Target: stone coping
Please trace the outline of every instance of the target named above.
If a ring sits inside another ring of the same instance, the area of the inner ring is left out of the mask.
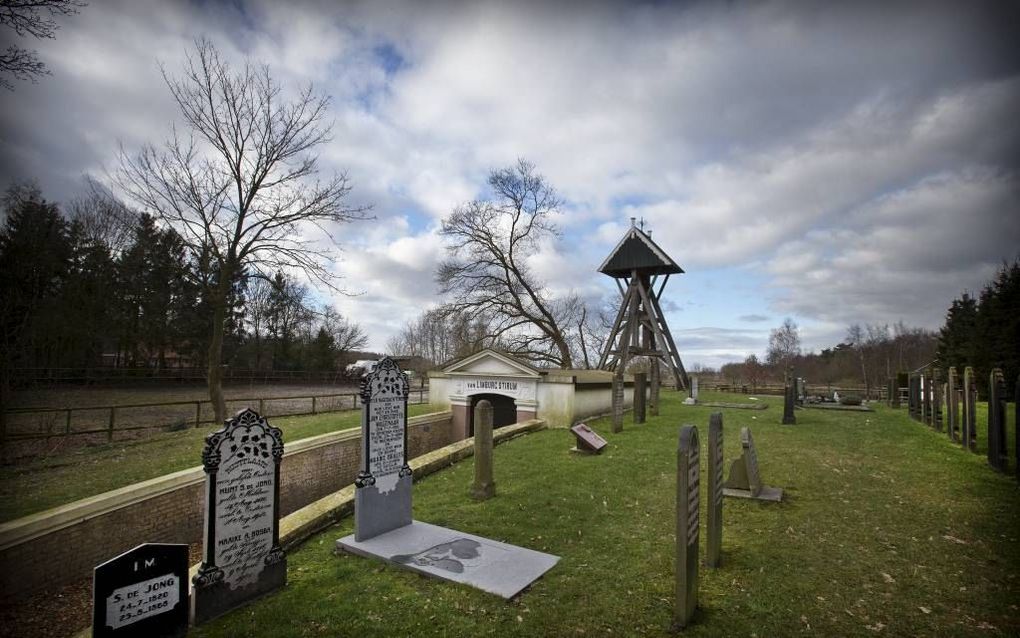
[[[280,543],[285,550],[290,551],[315,534],[329,527],[354,511],[355,486],[351,484],[308,505],[280,519]],[[473,455],[474,449],[474,439],[470,438],[446,446],[412,459],[409,463],[413,472],[412,476],[415,481]],[[493,441],[494,445],[546,428],[545,420],[533,419],[493,430]],[[91,636],[91,627],[76,633],[76,638],[87,638]],[[196,563],[189,568],[189,580],[196,575],[201,563]],[[465,486],[465,498],[467,498],[467,486]],[[424,417],[433,417],[438,415],[431,414]]]
[[[205,474],[201,465],[130,485],[0,524],[0,552],[61,529],[181,488],[204,482]],[[284,458],[320,447],[360,438],[360,426],[303,439],[287,444]],[[408,418],[408,427],[419,427],[452,418],[452,411],[443,411]]]

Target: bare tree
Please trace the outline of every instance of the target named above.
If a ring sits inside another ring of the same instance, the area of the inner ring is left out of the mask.
[[[79,9],[87,4],[78,0],[0,0],[0,25],[10,28],[20,37],[30,36],[40,39],[53,39],[55,32],[59,27],[54,18],[58,16],[66,16],[77,14]],[[10,44],[0,56],[0,73],[8,74],[19,80],[30,80],[34,82],[42,75],[50,74],[43,62],[39,60],[37,52]],[[5,77],[0,76],[0,86],[13,90],[13,83]]]
[[[308,224],[320,229],[335,246],[330,224],[366,218],[366,209],[345,204],[351,188],[346,173],[336,173],[324,182],[318,179],[316,148],[330,140],[331,124],[324,122],[331,100],[309,85],[288,101],[266,65],[247,62],[240,70],[231,69],[208,40],[198,40],[195,51],[188,56],[182,77],[174,77],[163,68],[163,77],[190,131],[184,135],[174,128],[163,146],[145,145],[136,157],[122,152],[117,182],[133,200],[178,232],[197,261],[208,263],[211,271],[206,290],[213,312],[208,359],[208,385],[217,420],[225,418],[221,363],[227,300],[232,286],[245,277],[270,277],[272,272],[285,268],[299,268],[311,279],[334,289],[335,276],[328,268],[332,251],[303,236],[300,227]]]
[[[800,338],[797,325],[790,318],[786,318],[781,326],[771,330],[766,360],[770,366],[778,366],[784,368],[791,363],[794,358],[801,354]]]
[[[332,336],[335,348],[339,357],[346,363],[351,351],[363,348],[368,344],[369,337],[361,325],[343,316],[331,306],[325,306],[322,313],[322,325],[328,333]]]
[[[443,293],[452,296],[447,309],[483,318],[489,330],[487,339],[501,342],[512,354],[566,368],[573,366],[569,332],[576,323],[577,304],[568,299],[555,299],[529,268],[526,260],[537,251],[541,240],[556,236],[558,231],[550,218],[557,211],[559,203],[554,190],[534,169],[533,165],[522,159],[515,165],[491,172],[488,179],[492,197],[469,202],[457,208],[442,224],[442,234],[451,240],[448,259],[440,264],[436,277]]]

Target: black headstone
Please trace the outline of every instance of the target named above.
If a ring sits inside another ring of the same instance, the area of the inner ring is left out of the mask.
[[[92,634],[94,638],[117,638],[140,637],[165,638],[185,636],[189,620],[188,578],[188,544],[143,544],[96,567],[94,571],[93,590],[93,617]]]
[[[1001,369],[996,368],[991,371],[989,382],[988,417],[988,459],[991,466],[1000,471],[1008,471],[1008,454],[1006,444],[1006,420],[1005,381]]]
[[[224,427],[208,436],[202,456],[206,477],[206,506],[203,562],[193,580],[195,587],[192,599],[195,625],[212,619],[252,599],[284,586],[286,582],[286,558],[279,541],[280,491],[280,464],[284,451],[282,433],[252,409],[244,409],[225,422]]]
[[[646,381],[647,377],[645,373],[634,373],[633,413],[634,423],[639,424],[645,423],[646,417],[646,403],[647,385]]]
[[[787,425],[797,424],[794,412],[796,399],[795,396],[795,387],[792,382],[786,385],[784,395],[784,408],[782,420],[782,424]]]

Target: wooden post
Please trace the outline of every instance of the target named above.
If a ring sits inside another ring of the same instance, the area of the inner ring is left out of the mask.
[[[316,396],[312,396],[312,415],[316,414],[317,406],[317,398]]]
[[[699,460],[700,446],[696,426],[685,425],[681,427],[677,456],[676,528],[675,541],[675,582],[674,625],[679,628],[685,627],[692,621],[697,604],[699,559],[700,505],[700,467]]]
[[[195,427],[196,429],[200,427],[201,419],[201,401],[195,401],[196,408],[195,421]]]
[[[708,507],[708,521],[706,557],[706,566],[711,567],[719,567],[721,560],[721,545],[723,526],[722,522],[723,506],[724,464],[723,441],[723,417],[721,412],[717,412],[710,415],[709,429],[708,462],[709,483],[708,496],[710,500]]]
[[[70,434],[71,428],[71,414],[72,410],[70,408],[66,410],[65,434]]]
[[[116,407],[111,405],[110,410],[108,428],[108,441],[113,441],[113,433],[115,425],[116,413]]]

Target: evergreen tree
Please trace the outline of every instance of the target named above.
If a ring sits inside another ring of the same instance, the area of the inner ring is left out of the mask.
[[[977,336],[978,307],[977,300],[965,292],[960,299],[955,299],[947,312],[945,325],[939,331],[937,357],[938,365],[944,369],[954,366],[961,372],[965,366],[974,364],[978,349],[976,341]]]

